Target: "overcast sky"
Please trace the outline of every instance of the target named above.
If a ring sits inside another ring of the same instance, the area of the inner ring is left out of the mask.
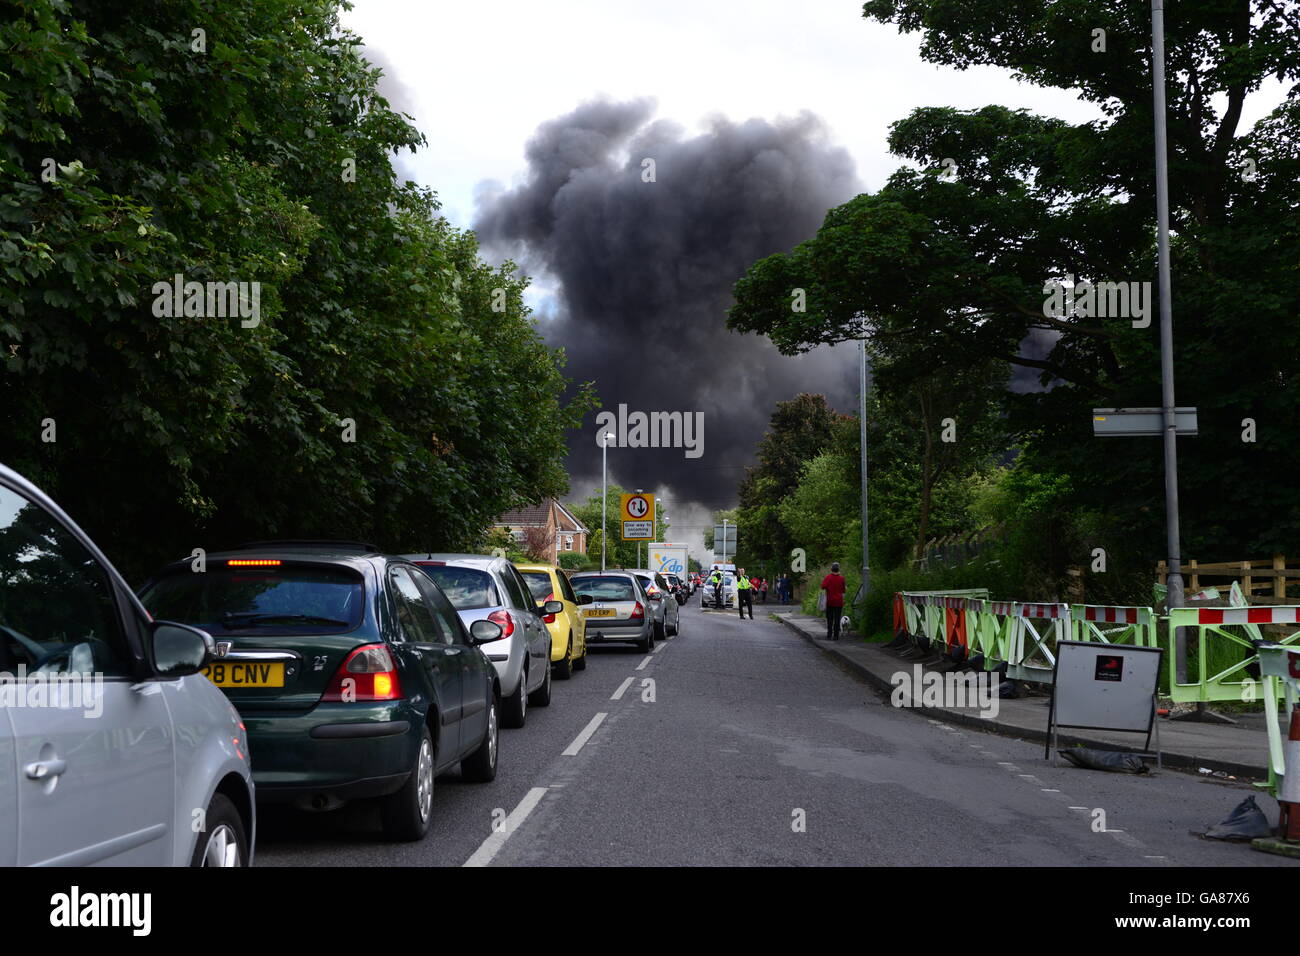
[[[995,103],[1081,122],[1100,115],[1070,93],[1019,84],[1006,71],[980,67],[961,72],[921,61],[918,37],[863,20],[858,0],[655,0],[651,3],[620,0],[497,0],[450,4],[387,0],[357,0],[343,22],[367,41],[367,56],[388,73],[382,89],[395,108],[413,115],[429,148],[397,157],[399,173],[437,191],[452,223],[478,229],[488,256],[514,255],[536,279],[531,301],[547,340],[570,351],[568,375],[595,380],[606,407],[706,413],[705,454],[687,461],[680,451],[610,449],[610,481],[661,492],[677,522],[673,538],[697,544],[713,509],[734,506],[734,490],[775,403],[801,391],[824,392],[839,409],[852,412],[856,398],[855,348],[846,345],[787,359],[753,336],[735,336],[723,327],[731,285],[749,263],[812,236],[828,208],[880,185],[902,163],[886,151],[887,127],[921,105],[976,108]],[[594,415],[569,445],[574,498],[600,485]],[[654,194],[637,193],[633,168],[651,143],[664,167]],[[632,361],[627,353],[657,331],[666,339],[648,361]],[[755,226],[735,218],[738,203],[751,213]]]

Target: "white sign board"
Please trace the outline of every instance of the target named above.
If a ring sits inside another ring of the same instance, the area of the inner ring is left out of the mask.
[[[627,540],[651,540],[653,536],[653,521],[623,521],[622,539]]]
[[[1061,641],[1058,646],[1054,685],[1054,721],[1056,726],[1149,733],[1154,719],[1153,703],[1158,684],[1161,649],[1094,642]]]

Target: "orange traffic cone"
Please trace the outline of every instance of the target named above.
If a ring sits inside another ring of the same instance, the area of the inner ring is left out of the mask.
[[[1300,841],[1300,705],[1292,710],[1289,736],[1284,749],[1285,772],[1278,800],[1281,811],[1280,828],[1282,839],[1289,841]]]

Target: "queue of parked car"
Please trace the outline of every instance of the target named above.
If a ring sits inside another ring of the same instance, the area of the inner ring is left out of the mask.
[[[568,574],[555,566],[473,554],[386,554],[364,541],[254,541],[234,549],[173,561],[134,592],[89,538],[54,502],[18,474],[0,464],[0,676],[0,701],[11,718],[0,726],[0,801],[16,810],[0,823],[0,865],[250,865],[254,856],[257,804],[283,801],[306,811],[328,811],[355,800],[376,801],[385,834],[393,840],[422,840],[432,821],[434,779],[457,765],[468,780],[487,783],[497,775],[500,727],[523,727],[529,708],[550,705],[553,682],[585,669],[589,645],[628,642],[646,651],[680,629],[679,582],[645,569]],[[37,686],[46,686],[41,705],[24,706]]]

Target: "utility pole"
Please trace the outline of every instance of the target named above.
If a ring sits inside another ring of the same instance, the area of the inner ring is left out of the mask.
[[[1170,251],[1169,246],[1169,213],[1163,0],[1152,0],[1152,42],[1158,261],[1165,487],[1168,566],[1166,610],[1184,606],[1184,584],[1181,571],[1172,326]],[[1178,680],[1183,683],[1187,680],[1186,635],[1178,632],[1172,639]]]
[[[641,561],[641,542],[638,538],[637,545],[637,553],[636,566],[639,570],[642,566]],[[638,494],[643,494],[643,489],[637,487],[636,492]]]

